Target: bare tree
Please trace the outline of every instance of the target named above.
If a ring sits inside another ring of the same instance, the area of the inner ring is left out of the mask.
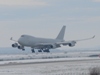
[[[91,69],[90,70],[90,75],[100,75],[100,68],[99,67],[95,67]]]

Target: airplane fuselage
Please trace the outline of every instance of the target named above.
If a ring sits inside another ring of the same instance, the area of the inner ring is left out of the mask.
[[[32,48],[36,46],[35,45],[39,44],[40,43],[51,43],[62,42],[64,40],[51,39],[43,38],[39,38],[27,35],[23,35],[19,38],[18,43],[23,46],[32,47]]]

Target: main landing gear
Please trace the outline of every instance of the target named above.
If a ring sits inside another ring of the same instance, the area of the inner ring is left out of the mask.
[[[37,51],[40,53],[43,52],[49,53],[50,52],[49,49],[44,49],[46,50],[41,49]],[[35,50],[33,49],[31,49],[32,53],[35,53]]]
[[[42,51],[45,52],[49,53],[50,52],[49,49],[46,49]]]
[[[42,50],[38,50],[38,52],[42,52]]]
[[[31,53],[35,53],[35,50],[34,49],[30,50],[33,52]]]

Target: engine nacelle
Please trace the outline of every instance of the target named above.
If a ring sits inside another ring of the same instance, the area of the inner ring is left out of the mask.
[[[18,49],[23,49],[23,46],[18,46]]]
[[[51,47],[49,48],[53,49],[57,48],[57,45],[55,44],[53,44],[49,46]]]
[[[74,47],[76,43],[74,40],[73,42],[72,42],[68,44],[70,47]]]
[[[17,43],[13,43],[15,44],[11,44],[13,45],[11,46],[15,48],[19,46],[18,45]]]
[[[70,48],[71,47],[74,47],[75,45],[76,44],[69,43]]]

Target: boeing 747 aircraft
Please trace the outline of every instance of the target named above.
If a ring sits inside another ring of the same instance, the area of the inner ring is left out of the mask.
[[[38,49],[38,52],[50,52],[50,49],[53,49],[61,47],[61,45],[66,46],[67,46],[67,45],[71,47],[75,46],[75,44],[79,41],[89,40],[94,38],[96,36],[94,36],[90,38],[83,39],[79,40],[65,41],[64,38],[64,37],[66,26],[63,26],[60,32],[56,38],[55,39],[41,38],[28,35],[21,35],[21,37],[17,40],[19,41],[13,40],[12,36],[10,40],[15,41],[14,45],[13,43],[12,46],[12,47],[20,49],[24,51],[26,49],[23,47],[31,47],[32,54],[33,53],[35,53],[35,49]]]

